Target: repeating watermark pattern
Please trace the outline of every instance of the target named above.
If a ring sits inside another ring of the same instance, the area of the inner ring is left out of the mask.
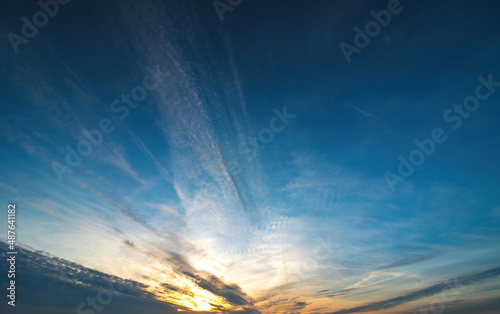
[[[15,280],[16,276],[16,258],[17,254],[16,247],[16,231],[15,233],[16,225],[16,204],[8,204],[8,229],[7,233],[8,243],[7,261],[9,266],[8,274],[7,276],[10,280],[8,285],[7,292],[8,292],[7,297],[9,299],[8,304],[11,306],[15,306],[16,298],[16,284]]]
[[[299,281],[303,281],[307,276],[311,276],[314,269],[333,255],[335,249],[340,248],[340,244],[332,241],[332,237],[333,236],[329,235],[325,238],[316,238],[316,246],[313,252],[313,255],[308,257],[305,261],[302,262],[298,273],[293,274],[293,277],[297,278]]]
[[[7,37],[15,53],[19,53],[19,45],[24,44],[28,44],[30,39],[34,38],[39,33],[39,29],[47,25],[49,18],[55,17],[58,13],[60,9],[59,5],[63,5],[68,4],[71,0],[39,0],[38,3],[42,10],[36,12],[32,17],[31,22],[25,15],[20,19],[23,23],[21,30],[20,35],[13,32],[8,32]]]
[[[120,292],[125,288],[121,285],[117,288],[113,288],[113,283],[109,283],[108,288],[103,288],[98,291],[96,297],[88,297],[85,302],[82,302],[77,306],[76,311],[77,314],[95,314],[97,310],[97,312],[102,312],[106,306],[111,303],[113,298],[113,294]]]
[[[425,162],[426,158],[434,154],[436,150],[437,144],[443,144],[449,137],[442,128],[436,128],[431,131],[430,137],[422,140],[417,139],[413,140],[417,148],[410,152],[407,159],[401,155],[398,156],[399,163],[398,168],[398,175],[387,170],[384,175],[389,189],[394,193],[396,184],[404,182],[406,178],[410,177],[415,171],[416,167],[420,166]],[[495,92],[495,88],[500,87],[500,82],[494,81],[492,75],[493,74],[489,74],[487,79],[480,75],[478,78],[479,83],[476,87],[473,94],[466,96],[461,104],[455,104],[450,108],[443,112],[443,122],[450,124],[450,128],[454,131],[461,127],[464,119],[468,119],[472,113],[478,110],[481,101],[485,101],[491,97],[491,94]]]
[[[247,161],[250,162],[255,159],[257,155],[257,151],[262,151],[266,147],[265,145],[273,141],[275,133],[279,133],[283,131],[288,124],[289,124],[291,120],[295,119],[297,115],[288,113],[285,105],[280,113],[279,109],[273,108],[272,112],[276,115],[270,119],[269,124],[269,128],[265,127],[261,128],[257,133],[258,136],[248,137],[248,141],[242,141],[238,146],[238,152],[242,155],[247,155]]]
[[[275,108],[271,109],[274,115],[269,121],[269,127],[263,127],[257,132],[257,136],[249,136],[247,140],[241,141],[238,147],[238,153],[244,157],[247,162],[251,162],[258,156],[258,152],[264,150],[268,144],[269,144],[275,139],[275,134],[283,131],[297,115],[288,113],[286,105],[284,106],[281,112]],[[208,188],[203,191],[203,196],[208,196],[218,194],[229,187],[231,183],[222,176],[217,176],[215,179],[215,187],[209,184]],[[236,157],[234,158],[227,163],[229,173],[232,177],[241,174],[242,168]]]
[[[226,11],[232,12],[236,6],[238,6],[244,1],[242,0],[227,0],[227,2],[225,2],[221,0],[213,0],[212,4],[220,20],[220,21],[224,21],[224,15]]]
[[[316,270],[321,264],[321,263],[326,261],[334,254],[334,250],[340,248],[340,244],[333,241],[332,234],[325,237],[318,237],[315,239],[316,243],[312,256],[309,257],[301,262],[298,270],[286,278],[286,284],[295,285],[299,284],[314,276]],[[266,310],[266,308],[270,308],[277,304],[289,300],[285,298],[285,299],[270,301],[263,305],[261,309],[261,313],[275,313],[274,311]]]
[[[417,311],[412,314],[442,314],[445,310],[445,304],[451,302],[455,301],[465,287],[456,279],[451,283],[449,282],[445,282],[446,286],[440,292],[437,297],[431,300],[428,305],[422,307]],[[451,292],[453,295],[449,295]]]
[[[353,28],[355,33],[353,40],[354,46],[343,41],[338,45],[348,63],[350,64],[352,60],[351,56],[354,54],[360,54],[364,48],[366,48],[371,42],[371,40],[379,35],[382,29],[387,27],[392,20],[393,15],[400,14],[404,9],[399,0],[390,0],[387,4],[387,10],[380,10],[378,13],[373,10],[369,12],[374,19],[366,23],[363,29],[357,26]]]
[[[66,144],[65,149],[67,153],[65,159],[66,165],[53,161],[51,165],[54,172],[59,181],[62,182],[64,173],[70,173],[74,170],[70,169],[80,165],[82,161],[82,157],[88,156],[93,152],[93,147],[101,144],[105,134],[111,134],[116,128],[111,118],[103,118],[98,122],[98,127],[89,131],[82,129],[82,134],[86,139],[77,142],[76,149]],[[140,102],[144,101],[147,97],[148,93],[156,89],[166,76],[166,72],[161,71],[158,64],[154,70],[150,67],[145,67],[148,74],[143,77],[142,84],[137,85],[131,89],[130,93],[126,94],[121,94],[120,98],[114,99],[110,105],[110,109],[113,113],[118,114],[118,118],[123,121],[129,116],[130,110],[138,107]]]

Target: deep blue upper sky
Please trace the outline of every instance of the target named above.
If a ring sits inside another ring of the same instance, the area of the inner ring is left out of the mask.
[[[442,281],[460,277],[465,288],[458,295],[460,305],[446,303],[447,309],[467,314],[471,305],[485,313],[499,304],[492,302],[499,292],[498,271],[500,218],[499,147],[500,83],[487,86],[484,81],[500,82],[500,63],[499,3],[488,1],[400,1],[400,12],[348,63],[339,45],[343,42],[354,46],[355,30],[374,20],[369,11],[386,10],[389,1],[243,1],[220,20],[211,1],[73,1],[63,5],[34,38],[14,49],[6,34],[22,35],[22,16],[30,18],[41,8],[32,0],[2,4],[1,14],[0,107],[0,194],[5,203],[15,202],[19,208],[18,242],[109,275],[141,282],[156,299],[192,310],[216,310],[215,303],[232,311],[331,313],[346,309],[345,313],[402,313],[421,308],[435,299]],[[418,140],[430,139],[436,128],[447,138],[406,178],[399,173],[400,158],[409,160]],[[73,150],[103,123],[112,129],[74,167],[66,163],[68,150]],[[468,96],[477,96],[478,87],[483,96],[476,110],[459,113],[456,109]],[[142,101],[124,99],[146,81],[154,85]],[[385,301],[405,294],[405,298],[387,307]],[[387,182],[388,172],[401,181]],[[6,224],[0,224],[0,232],[5,240]],[[151,71],[157,72],[158,80],[150,80]]]

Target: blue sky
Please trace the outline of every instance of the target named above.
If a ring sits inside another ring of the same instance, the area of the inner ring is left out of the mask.
[[[339,46],[342,41],[354,45],[355,27],[364,28],[373,18],[370,12],[386,9],[390,1],[318,1],[313,4],[299,1],[243,1],[220,20],[211,2],[72,1],[59,7],[59,12],[27,43],[19,45],[17,54],[6,36],[10,32],[21,34],[22,16],[31,17],[41,8],[34,2],[3,3],[0,73],[1,107],[0,195],[5,204],[16,202],[18,243],[23,246],[27,273],[34,278],[19,283],[32,301],[19,300],[21,311],[71,312],[108,282],[121,282],[125,287],[105,309],[108,313],[130,311],[135,306],[149,312],[322,313],[411,313],[438,305],[453,313],[495,313],[500,307],[499,257],[500,189],[498,182],[500,87],[484,85],[484,80],[500,82],[498,5],[487,1],[400,1],[401,11],[348,63]],[[414,172],[391,188],[386,179],[387,171],[400,176],[398,155],[408,160],[417,140],[431,139],[434,129],[440,129],[446,137]],[[476,94],[478,85],[486,95],[455,130],[443,115]],[[99,128],[102,136],[76,167],[67,166],[66,155]],[[37,300],[40,291],[59,291],[70,284],[63,301],[52,296]],[[124,96],[146,90],[145,100],[125,102]],[[8,223],[1,223],[0,234],[5,242]],[[72,276],[70,269],[80,269],[80,277]],[[54,163],[66,170],[56,175]]]

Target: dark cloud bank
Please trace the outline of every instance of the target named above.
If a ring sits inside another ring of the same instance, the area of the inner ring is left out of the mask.
[[[99,292],[110,288],[110,283],[114,289],[119,290],[113,293],[111,301],[100,311],[111,314],[138,313],[159,314],[178,313],[178,306],[156,300],[153,294],[145,290],[146,286],[142,283],[113,276],[91,269],[70,261],[52,256],[40,251],[36,251],[17,246],[16,279],[16,307],[8,306],[6,296],[0,304],[0,313],[36,314],[77,314],[77,307],[89,298],[96,298]],[[224,283],[213,275],[207,279],[198,274],[184,272],[190,277],[201,287],[223,297],[232,304],[244,306],[251,306],[249,297],[237,286]],[[79,312],[84,314],[99,313],[86,306]],[[8,264],[3,262],[0,266],[0,273],[7,274],[8,270]],[[0,251],[7,252],[7,246],[6,242],[0,241]],[[164,283],[164,289],[178,291],[179,288]],[[7,276],[1,282],[3,291],[7,291]],[[260,313],[250,308],[244,311],[234,313]],[[186,265],[190,270],[194,271],[190,266]]]

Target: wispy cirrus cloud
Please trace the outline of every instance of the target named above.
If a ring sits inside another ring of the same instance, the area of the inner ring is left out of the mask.
[[[449,289],[450,281],[443,281],[428,287],[413,291],[403,295],[396,297],[351,308],[333,312],[330,314],[338,314],[359,313],[389,309],[403,304],[409,302],[428,297],[439,293],[445,290]],[[465,288],[467,286],[486,280],[494,278],[500,275],[500,267],[496,267],[482,272],[465,275],[456,278],[453,281],[456,286]]]

